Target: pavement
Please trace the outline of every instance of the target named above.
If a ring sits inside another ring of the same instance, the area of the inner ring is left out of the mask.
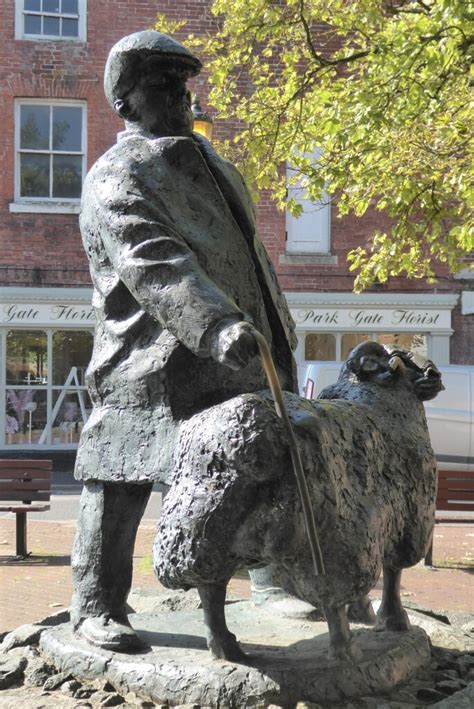
[[[15,516],[9,512],[0,514],[0,633],[10,630],[24,623],[34,622],[52,613],[68,607],[71,595],[70,554],[74,537],[81,486],[72,479],[71,473],[54,473],[50,512],[28,514],[28,550],[32,553],[25,560],[15,560]],[[436,524],[434,542],[434,567],[425,567],[422,563],[403,572],[401,598],[429,609],[474,612],[474,524],[453,520]],[[134,560],[133,588],[163,590],[154,577],[151,556],[156,524],[161,506],[161,492],[159,486],[152,494],[137,535]],[[244,572],[230,582],[230,591],[245,599],[250,596],[250,581]],[[381,581],[371,594],[375,599],[381,596]],[[474,523],[474,512],[468,515]]]

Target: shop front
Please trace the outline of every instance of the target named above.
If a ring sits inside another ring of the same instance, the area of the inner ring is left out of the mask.
[[[384,344],[393,344],[429,357],[438,365],[449,364],[450,338],[453,333],[451,322],[452,311],[459,296],[454,294],[421,294],[375,293],[358,295],[351,293],[291,293],[285,293],[296,325],[298,347],[295,354],[300,371],[309,363],[316,361],[332,361],[343,362],[354,347],[362,341],[374,340]]]
[[[92,407],[85,386],[84,375],[92,352],[94,317],[91,302],[92,290],[83,288],[0,288],[0,411],[0,448],[5,451],[63,449],[76,449],[82,428]]]
[[[84,376],[92,352],[94,319],[91,303],[92,289],[80,288],[0,288],[0,438],[0,449],[13,452],[23,450],[74,450],[77,446],[82,428],[89,414],[91,406],[85,385]],[[453,294],[405,294],[297,293],[291,292],[286,294],[296,326],[298,346],[295,354],[300,371],[304,371],[307,364],[317,361],[344,361],[353,347],[365,340],[375,340],[385,344],[395,344],[429,357],[438,365],[449,364],[449,346],[452,333],[451,318],[458,296]]]

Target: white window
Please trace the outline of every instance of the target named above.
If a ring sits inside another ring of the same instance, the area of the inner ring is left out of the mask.
[[[86,41],[86,0],[16,0],[16,39],[78,40]]]
[[[299,183],[288,186],[288,198],[294,198],[302,207],[304,212],[298,217],[294,217],[288,210],[286,214],[286,223],[287,241],[286,250],[290,253],[297,253],[328,254],[330,250],[330,203],[329,196],[324,192],[321,202],[313,202],[305,197],[303,188]],[[295,170],[288,164],[287,169],[288,179],[295,174]],[[315,160],[319,159],[319,154],[315,150],[314,155]]]
[[[21,204],[36,205],[46,202],[53,204],[79,203],[86,166],[86,102],[57,101],[51,102],[41,99],[16,101],[16,120],[15,124],[16,140],[16,159],[15,204],[21,209]]]

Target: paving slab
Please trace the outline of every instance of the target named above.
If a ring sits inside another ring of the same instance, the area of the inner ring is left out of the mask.
[[[293,706],[299,701],[326,703],[342,702],[352,698],[387,692],[397,685],[408,681],[430,662],[430,644],[426,633],[418,627],[403,633],[376,633],[372,630],[360,627],[355,630],[356,643],[364,655],[359,664],[343,663],[327,659],[328,635],[326,623],[277,618],[245,600],[227,603],[226,612],[229,627],[239,638],[244,649],[250,656],[247,665],[213,660],[206,647],[202,611],[197,609],[132,614],[130,618],[132,625],[150,647],[148,652],[130,655],[97,649],[74,637],[69,625],[61,625],[43,633],[39,646],[60,670],[70,672],[80,679],[89,680],[99,677],[109,681],[120,693],[134,692],[141,697],[157,703],[186,704],[237,709],[244,707],[265,707],[272,703],[282,706]]]

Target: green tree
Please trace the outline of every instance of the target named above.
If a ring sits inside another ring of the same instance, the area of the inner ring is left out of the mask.
[[[472,169],[474,107],[473,102],[474,2],[463,0],[232,0],[214,0],[211,10],[215,20],[215,31],[204,37],[189,35],[185,41],[205,58],[212,86],[209,100],[223,119],[236,121],[239,128],[233,141],[225,141],[219,148],[236,160],[248,179],[259,188],[270,188],[280,208],[286,205],[287,179],[281,166],[286,161],[295,168],[294,176],[312,200],[320,199],[324,188],[334,196],[339,214],[363,215],[369,208],[383,211],[391,217],[391,228],[371,234],[370,242],[349,253],[350,269],[357,273],[355,288],[359,291],[377,280],[384,282],[391,275],[433,278],[440,261],[456,271],[474,247]],[[159,16],[157,29],[176,32],[177,27]],[[291,199],[287,207],[298,215],[298,203]],[[319,161],[307,156],[321,153]]]

